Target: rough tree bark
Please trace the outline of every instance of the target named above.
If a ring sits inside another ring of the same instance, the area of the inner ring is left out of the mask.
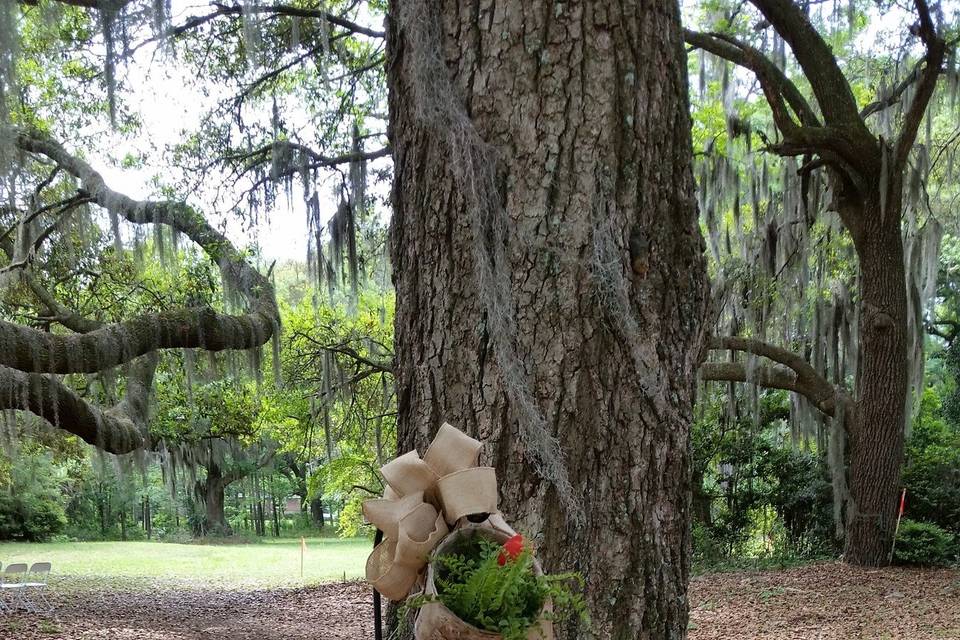
[[[400,451],[425,446],[444,419],[486,441],[484,461],[498,469],[501,508],[516,527],[534,538],[546,568],[582,571],[597,638],[682,638],[686,630],[690,508],[689,427],[705,305],[705,268],[693,194],[687,90],[678,5],[673,1],[558,3],[514,0],[472,3],[395,0],[390,7],[389,51],[390,131],[395,167],[391,248],[397,297],[396,337]]]
[[[861,365],[856,379],[857,400],[854,419],[848,426],[850,503],[848,507],[845,558],[850,563],[873,566],[887,564],[892,547],[905,437],[905,401],[907,390],[907,308],[903,246],[900,228],[900,179],[892,188],[895,196],[889,203],[892,208],[882,216],[877,200],[863,213],[864,229],[854,235],[861,271]]]
[[[825,167],[833,183],[836,209],[853,240],[860,267],[860,364],[856,376],[854,409],[843,417],[848,439],[850,499],[847,508],[845,560],[854,564],[874,566],[887,564],[894,534],[900,469],[903,457],[907,376],[907,300],[901,220],[903,197],[903,175],[920,125],[944,64],[946,44],[934,25],[926,0],[913,0],[919,20],[915,30],[927,51],[912,73],[881,100],[858,110],[854,95],[828,44],[816,31],[804,10],[792,0],[750,0],[791,48],[819,106],[819,114],[784,72],[754,47],[723,34],[684,32],[687,43],[753,71],[759,81],[783,141],[767,146],[770,151],[785,156],[815,155],[816,159],[802,168],[800,173]],[[851,403],[844,392],[818,377],[803,359],[782,350],[770,356],[773,347],[759,343],[730,347],[770,358],[784,366],[761,368],[756,383],[806,394],[825,413],[832,416],[837,402]],[[911,91],[912,95],[896,140],[885,140],[869,131],[867,117],[904,98]],[[701,373],[703,379],[748,381],[734,367],[708,362]]]

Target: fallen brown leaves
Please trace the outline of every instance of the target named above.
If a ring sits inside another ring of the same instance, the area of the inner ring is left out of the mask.
[[[690,640],[794,640],[873,639],[896,640],[937,640],[960,637],[960,570],[864,569],[837,563],[826,563],[779,571],[717,574],[693,578],[690,589]]]
[[[371,595],[365,584],[355,582],[323,584],[315,587],[242,590],[223,585],[168,581],[119,580],[95,581],[74,578],[62,579],[51,587],[50,597],[58,609],[52,616],[14,615],[0,618],[0,638],[23,640],[209,640],[215,639],[243,640],[367,640],[373,637]],[[690,591],[690,640],[822,640],[863,638],[893,640],[939,640],[960,637],[960,570],[862,569],[831,562],[781,571],[717,574],[693,578]]]
[[[55,614],[39,616],[20,613],[0,617],[0,638],[23,640],[235,640],[266,640],[282,638],[286,640],[350,640],[371,638],[373,634],[371,593],[365,585],[355,582],[322,584],[314,587],[261,590],[233,590],[217,585],[207,586],[195,583],[132,580],[85,582],[71,577],[51,585],[49,598],[56,606]]]

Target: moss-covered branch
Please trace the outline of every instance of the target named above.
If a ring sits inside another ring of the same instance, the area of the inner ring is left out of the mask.
[[[224,235],[212,227],[203,216],[184,203],[168,201],[137,201],[108,187],[100,174],[83,160],[67,152],[59,143],[36,134],[20,132],[15,136],[19,149],[45,156],[78,179],[80,190],[92,201],[115,215],[136,224],[167,224],[188,237],[203,249],[211,259],[219,265],[226,281],[225,285],[239,292],[246,300],[248,312],[241,315],[221,314],[208,307],[171,309],[160,313],[142,315],[123,322],[106,325],[79,335],[56,335],[9,322],[0,322],[0,365],[26,372],[63,374],[70,373],[88,373],[111,368],[158,349],[175,348],[198,348],[210,351],[253,348],[262,345],[271,338],[279,323],[279,314],[270,282],[247,262],[245,258]]]
[[[28,411],[44,419],[53,425],[73,433],[89,443],[107,452],[118,454],[128,453],[144,446],[147,430],[148,406],[149,395],[157,362],[157,354],[149,354],[128,365],[125,395],[119,403],[109,408],[101,408],[83,398],[56,376],[36,373],[28,373],[0,365],[0,409]]]
[[[734,336],[713,338],[709,344],[710,350],[726,350],[743,352],[772,361],[773,365],[760,363],[750,367],[740,362],[706,362],[701,365],[699,375],[702,380],[752,383],[763,387],[788,390],[803,395],[824,414],[833,417],[839,404],[843,404],[845,420],[852,419],[854,402],[843,389],[832,384],[822,376],[802,357],[788,350],[754,339]]]

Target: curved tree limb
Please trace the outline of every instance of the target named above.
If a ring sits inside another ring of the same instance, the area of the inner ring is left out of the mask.
[[[714,33],[705,33],[684,29],[684,39],[689,45],[701,49],[751,71],[763,82],[765,78],[785,99],[804,125],[817,126],[821,124],[816,114],[804,96],[784,72],[759,50],[724,34]]]
[[[78,436],[88,443],[114,454],[127,453],[143,446],[144,436],[148,430],[148,400],[158,359],[154,351],[126,366],[126,386],[123,400],[111,408],[104,409],[83,398],[56,376],[39,373],[27,373],[0,365],[0,409],[28,411],[46,420],[55,427],[63,429]],[[29,270],[22,273],[23,280],[51,315],[53,320],[78,333],[92,332],[102,327],[104,323],[86,317],[60,303]],[[3,250],[9,254],[9,248],[4,245]]]
[[[861,117],[864,119],[889,107],[897,103],[903,96],[907,89],[915,83],[921,76],[921,71],[923,68],[923,62],[921,59],[913,68],[909,74],[893,87],[889,94],[877,100],[867,104],[860,112]]]
[[[125,396],[120,402],[108,409],[102,409],[82,398],[56,376],[36,373],[28,373],[0,365],[0,409],[28,411],[43,418],[53,425],[73,433],[92,445],[114,454],[128,453],[143,446],[147,429],[149,395],[158,358],[155,353],[151,353],[131,363],[128,368]]]
[[[927,49],[924,59],[924,68],[917,81],[916,92],[905,116],[894,150],[894,170],[898,171],[906,167],[909,153],[915,141],[920,125],[936,87],[946,53],[946,42],[937,32],[931,17],[929,8],[925,0],[914,0],[919,17],[919,34]]]
[[[800,7],[792,0],[750,0],[791,48],[806,77],[810,83],[827,125],[844,126],[855,138],[858,145],[866,145],[870,148],[876,148],[876,140],[861,118],[852,89],[838,64],[831,48],[822,38]]]
[[[247,349],[262,345],[272,336],[280,320],[271,283],[250,265],[229,240],[186,204],[167,201],[137,201],[108,187],[99,173],[83,160],[68,153],[59,143],[35,134],[21,132],[16,135],[16,144],[22,150],[46,156],[79,180],[81,191],[94,202],[116,215],[135,223],[167,224],[186,235],[203,249],[211,259],[219,264],[227,283],[246,297],[250,311],[243,315],[220,314],[209,308],[182,308],[141,316],[125,322],[107,325],[81,335],[55,335],[7,322],[0,322],[0,364],[27,372],[65,373],[92,372],[113,367],[155,350],[167,348],[199,348],[212,351],[231,349]]]
[[[264,344],[274,332],[272,320],[261,314],[238,315],[220,314],[209,308],[181,308],[154,314],[146,314],[124,322],[107,325],[87,333],[66,335],[53,334],[9,322],[0,322],[0,366],[6,366],[27,372],[45,372],[57,374],[97,372],[117,366],[154,350],[174,348],[198,348],[210,351],[253,348]]]
[[[127,453],[143,446],[148,420],[148,401],[158,357],[153,351],[127,365],[124,399],[113,407],[104,409],[83,398],[56,376],[38,373],[27,373],[0,365],[0,409],[28,411],[46,420],[54,426],[75,434],[88,443],[114,454]],[[103,323],[85,317],[61,304],[28,271],[23,274],[27,284],[62,325],[79,333],[86,333],[102,327]]]
[[[740,362],[706,362],[701,365],[699,376],[703,380],[753,383],[764,387],[788,390],[803,395],[824,414],[834,417],[839,404],[843,405],[845,422],[852,419],[854,407],[854,401],[847,393],[824,378],[802,357],[788,350],[755,339],[733,336],[713,338],[708,345],[711,350],[729,350],[742,352],[774,361],[774,365],[761,364],[751,368]]]
[[[787,390],[809,396],[811,391],[799,382],[797,373],[786,367],[775,365],[758,365],[751,373],[745,363],[739,362],[706,362],[701,365],[699,373],[700,379],[706,381],[738,382],[751,383],[767,388]]]
[[[89,333],[103,326],[101,322],[87,318],[64,305],[53,296],[39,281],[33,273],[27,271],[23,274],[24,281],[45,308],[52,320],[77,333]]]
[[[685,28],[684,37],[686,42],[753,72],[760,84],[777,128],[784,137],[783,143],[767,145],[767,150],[782,156],[795,156],[809,154],[817,154],[828,164],[841,172],[862,190],[866,182],[861,169],[862,155],[843,127],[823,126],[813,109],[796,86],[777,65],[756,48],[724,34],[695,32]],[[799,120],[794,118],[787,106],[791,109]]]

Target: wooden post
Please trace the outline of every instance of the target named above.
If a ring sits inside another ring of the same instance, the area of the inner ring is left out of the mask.
[[[272,508],[273,524],[274,534],[275,538],[280,536],[280,525],[278,508],[277,504],[278,500],[275,494],[271,493],[270,499]]]
[[[898,531],[905,508],[905,503],[906,489],[905,486],[902,490],[900,500],[897,520],[896,522],[893,539],[888,559],[888,563],[892,563]]]
[[[152,539],[152,509],[149,494],[144,497],[144,523],[148,541]]]
[[[306,546],[305,539],[304,537],[301,537],[300,552],[300,576],[302,580],[304,576],[304,558]]]

